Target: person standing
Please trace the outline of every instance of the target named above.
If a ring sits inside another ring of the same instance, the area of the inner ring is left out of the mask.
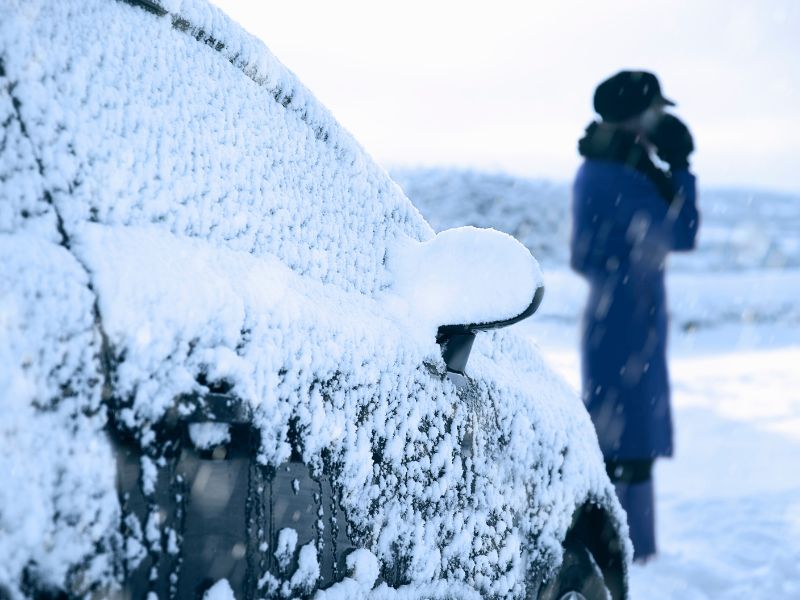
[[[699,225],[695,177],[689,170],[689,157],[695,146],[686,124],[665,109],[676,104],[664,97],[656,75],[643,71],[621,71],[595,88],[594,107],[601,120],[591,122],[577,147],[584,160],[573,183],[571,267],[589,282],[589,295],[582,321],[581,344],[583,398],[596,429],[608,473],[627,516],[636,561],[644,561],[656,554],[654,495],[652,469],[655,458],[673,455],[673,436],[666,351],[668,323],[664,274],[668,252],[693,250]]]

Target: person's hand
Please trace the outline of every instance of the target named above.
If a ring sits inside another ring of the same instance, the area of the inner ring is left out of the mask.
[[[658,156],[669,165],[672,170],[689,167],[688,157],[694,150],[694,144],[692,136],[687,126],[677,117],[666,112],[648,138],[655,145]]]

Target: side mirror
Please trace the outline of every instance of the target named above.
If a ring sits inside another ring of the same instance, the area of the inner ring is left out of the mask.
[[[520,314],[513,318],[486,323],[480,323],[453,325],[443,325],[438,328],[436,340],[441,348],[443,358],[447,366],[448,371],[463,374],[468,360],[475,337],[477,332],[502,328],[514,324],[527,318],[535,313],[542,301],[544,294],[544,286],[539,286],[536,290],[529,306]]]
[[[541,303],[544,292],[543,275],[536,260],[525,246],[511,236],[493,229],[481,229],[467,226],[442,231],[430,240],[421,243],[407,238],[401,240],[391,256],[392,270],[395,274],[394,291],[404,302],[422,332],[434,330],[449,371],[463,374],[476,332],[512,325],[532,315]]]

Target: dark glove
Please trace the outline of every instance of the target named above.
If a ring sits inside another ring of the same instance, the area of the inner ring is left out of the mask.
[[[652,133],[648,136],[650,141],[655,145],[658,157],[668,164],[672,170],[689,168],[688,156],[694,151],[694,144],[692,136],[687,126],[677,117],[669,113],[665,113]]]

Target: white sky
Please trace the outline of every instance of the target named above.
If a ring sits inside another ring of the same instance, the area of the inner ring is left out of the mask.
[[[436,165],[469,166],[562,180],[571,178],[579,162],[575,148],[579,135],[592,117],[591,98],[597,82],[622,68],[644,68],[658,73],[665,95],[679,102],[676,112],[688,122],[696,138],[695,170],[704,184],[756,186],[800,192],[800,0],[725,0],[508,1],[387,1],[373,0],[250,2],[239,0],[212,0],[259,38],[303,81],[379,162],[385,165]]]

